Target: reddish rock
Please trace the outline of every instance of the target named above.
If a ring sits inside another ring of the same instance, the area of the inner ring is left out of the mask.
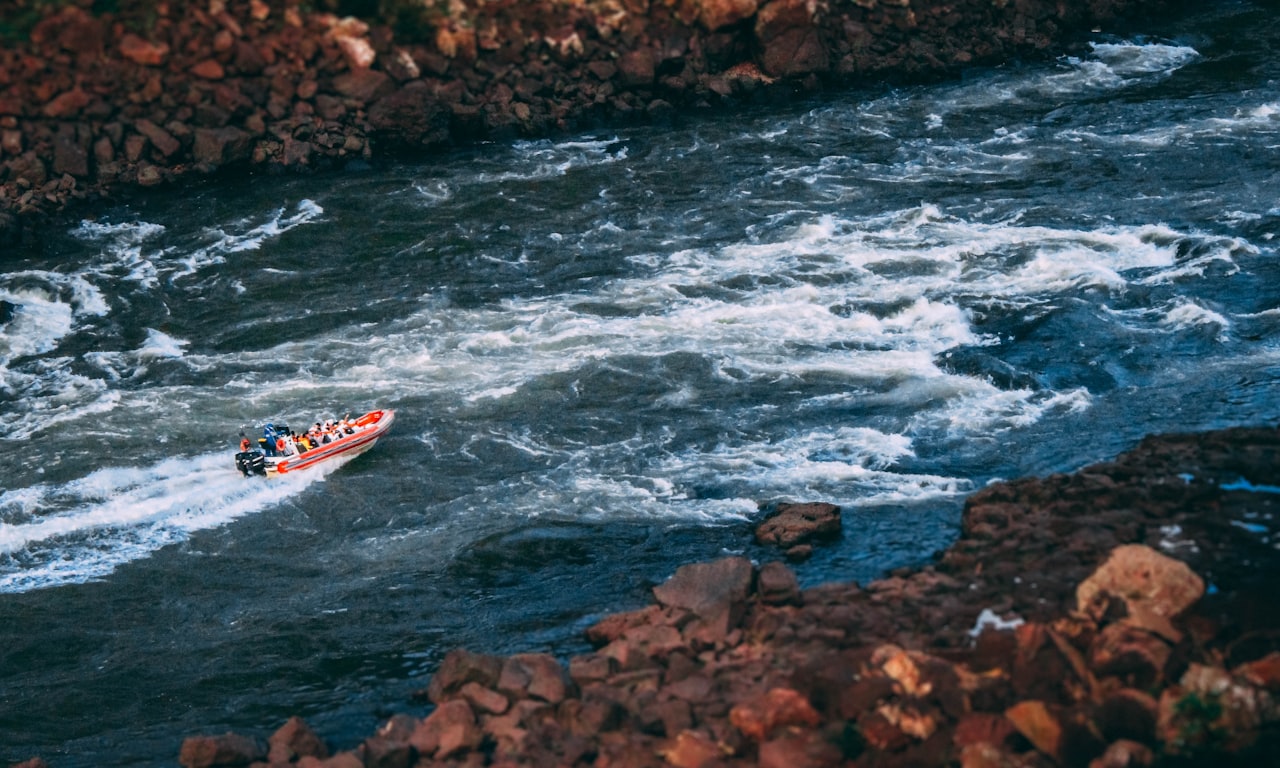
[[[564,700],[572,690],[572,683],[566,671],[554,657],[547,654],[518,654],[507,659],[503,665],[495,687],[499,691],[518,698],[531,697],[554,704]]]
[[[328,756],[329,752],[327,747],[317,734],[300,718],[295,716],[291,718],[268,739],[268,761],[274,763],[283,763],[295,761],[302,757],[312,757],[322,759]]]
[[[152,43],[132,33],[126,33],[120,40],[119,49],[122,56],[138,64],[149,66],[157,66],[164,63],[169,55],[169,46],[165,43]]]
[[[740,623],[754,580],[754,568],[748,559],[740,557],[730,557],[712,562],[682,566],[671,579],[653,590],[656,600],[665,607],[682,609],[691,613],[698,619],[684,629],[685,636],[704,643],[713,644],[724,640],[730,631]]]
[[[135,122],[135,128],[150,141],[152,145],[166,158],[172,156],[182,147],[172,134],[148,120],[140,119]]]
[[[180,748],[179,763],[186,768],[213,768],[237,766],[246,766],[267,756],[267,749],[258,741],[238,734],[229,733],[219,736],[202,736],[190,737],[184,740]]]
[[[773,0],[763,7],[757,17],[755,28],[756,37],[764,51],[761,63],[765,72],[774,77],[787,77],[825,71],[829,68],[829,53],[819,35],[813,14],[815,6],[808,0]]]
[[[838,746],[820,732],[809,729],[790,728],[785,730],[776,737],[759,745],[757,768],[834,768],[843,764],[843,756]]]
[[[755,538],[760,544],[771,544],[786,548],[812,540],[831,539],[839,536],[841,529],[840,507],[832,504],[824,503],[788,504],[778,504],[772,514],[756,527]]]
[[[975,744],[985,743],[997,746],[1003,746],[1016,730],[1014,726],[1003,714],[984,712],[975,712],[964,715],[957,723],[952,737],[955,745],[962,748]]]
[[[750,18],[755,15],[758,5],[757,0],[699,0],[699,19],[703,26],[710,31],[715,31]]]
[[[757,589],[761,602],[770,605],[798,605],[802,603],[803,599],[795,572],[782,563],[774,561],[767,563],[761,567],[757,578]]]
[[[1131,613],[1135,607],[1151,611],[1158,616],[1169,618],[1176,616],[1197,601],[1204,594],[1204,581],[1184,563],[1164,555],[1144,545],[1134,544],[1115,548],[1104,563],[1087,579],[1079,585],[1076,593],[1078,610],[1083,610],[1098,592],[1108,592],[1122,598],[1129,604]]]
[[[395,89],[395,83],[387,74],[378,70],[362,69],[345,73],[334,78],[333,83],[334,91],[346,97],[364,104],[370,103],[381,97],[391,94]]]
[[[510,703],[506,696],[498,692],[473,682],[469,682],[462,686],[458,694],[469,703],[475,711],[485,714],[502,714],[509,709]]]
[[[197,63],[190,68],[190,73],[196,77],[206,80],[210,80],[214,81],[223,79],[226,73],[222,65],[215,59],[206,59]]]
[[[679,733],[664,747],[659,751],[666,764],[675,768],[708,768],[725,755],[719,745],[702,732],[687,730]]]
[[[42,112],[46,117],[57,119],[69,117],[77,114],[91,103],[91,96],[79,87],[76,87],[59,95],[44,105]]]
[[[1280,692],[1280,651],[1273,651],[1263,658],[1240,665],[1233,670],[1233,676],[1243,679],[1253,685],[1264,689],[1273,693]]]
[[[503,668],[503,659],[492,655],[475,653],[464,649],[455,649],[447,653],[430,681],[426,692],[430,701],[440,704],[456,694],[465,684],[474,682],[484,687],[495,688]]]
[[[415,728],[407,742],[422,755],[443,760],[466,750],[477,748],[484,736],[476,721],[474,713],[466,701],[455,699],[442,703]]]
[[[1170,646],[1154,634],[1133,626],[1122,623],[1106,626],[1096,637],[1090,650],[1089,661],[1094,674],[1100,678],[1110,676],[1121,678],[1131,687],[1146,688],[1162,680],[1171,652]]]
[[[1005,711],[1004,715],[1022,735],[1042,753],[1054,757],[1058,755],[1062,743],[1063,729],[1061,722],[1042,701],[1028,700],[1017,703]]]
[[[733,707],[730,712],[730,722],[747,737],[758,742],[767,741],[777,729],[789,726],[817,727],[821,718],[808,699],[796,691],[788,688],[773,688],[764,694]]]

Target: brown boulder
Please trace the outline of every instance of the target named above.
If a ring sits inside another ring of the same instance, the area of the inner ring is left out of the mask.
[[[395,84],[388,74],[378,70],[360,69],[341,74],[333,79],[333,87],[334,91],[345,97],[352,99],[363,104],[371,103],[377,99],[392,93],[395,89]]]
[[[820,716],[806,697],[793,689],[785,688],[774,688],[761,695],[733,707],[730,711],[730,722],[747,737],[759,742],[764,742],[770,739],[777,730],[790,726],[816,727],[820,722]]]
[[[423,81],[414,81],[375,101],[368,110],[369,123],[374,130],[396,137],[396,140],[410,144],[431,145],[445,141],[449,135],[451,112],[441,98],[439,91]]]
[[[460,752],[476,748],[484,736],[476,721],[474,713],[466,701],[456,699],[442,703],[413,730],[408,743],[423,756],[445,759]]]
[[[247,159],[252,149],[253,138],[246,132],[237,128],[228,126],[221,128],[195,128],[194,133],[194,140],[192,148],[193,156],[196,162],[219,166],[225,163]]]
[[[135,128],[150,141],[153,146],[166,158],[171,157],[180,149],[180,143],[172,134],[148,120],[140,119],[135,122]]]
[[[1130,607],[1130,613],[1148,611],[1165,618],[1175,617],[1199,599],[1204,593],[1204,581],[1184,563],[1164,555],[1144,545],[1134,544],[1115,547],[1105,562],[1077,587],[1077,610],[1084,611],[1098,592],[1107,592],[1123,598]]]
[[[274,763],[286,763],[295,761],[299,758],[307,756],[324,759],[329,754],[326,746],[316,733],[300,718],[295,716],[291,718],[268,739],[268,761]]]
[[[712,644],[723,640],[731,629],[739,624],[745,611],[746,600],[750,594],[755,575],[754,566],[744,557],[729,557],[708,563],[698,563],[680,567],[671,579],[653,589],[656,600],[665,607],[681,609],[695,615],[696,621],[684,629],[685,636]]]
[[[675,736],[660,752],[667,765],[677,768],[706,768],[713,765],[724,756],[724,752],[717,743],[700,731],[684,730]]]
[[[534,698],[554,704],[564,700],[571,692],[573,685],[567,673],[557,660],[549,654],[532,653],[515,655],[505,660],[495,687],[499,691],[518,698]]]
[[[427,696],[433,702],[440,704],[459,692],[465,684],[473,682],[487,688],[495,688],[503,668],[503,660],[496,656],[475,653],[462,649],[456,649],[447,653],[428,685]]]
[[[774,561],[765,564],[760,568],[757,580],[757,592],[762,602],[769,605],[800,605],[803,601],[796,574],[791,569],[781,562]]]
[[[760,544],[771,544],[786,548],[814,539],[828,539],[838,537],[842,526],[840,507],[827,503],[806,503],[800,504],[780,503],[773,513],[756,527],[755,538]]]
[[[54,137],[54,153],[53,172],[58,175],[67,174],[79,177],[86,177],[89,173],[88,151],[77,138],[75,127],[69,124],[62,124]]]
[[[46,117],[57,119],[65,118],[77,114],[91,102],[91,96],[78,86],[70,90],[62,93],[44,105],[43,112]]]
[[[819,34],[814,17],[814,5],[808,0],[774,0],[764,6],[757,16],[755,31],[757,39],[763,51],[761,62],[766,73],[775,77],[793,76],[829,70],[829,55]]]
[[[267,756],[267,749],[255,739],[232,733],[217,736],[198,736],[185,739],[180,748],[179,763],[186,768],[212,768],[238,766],[246,766]]]

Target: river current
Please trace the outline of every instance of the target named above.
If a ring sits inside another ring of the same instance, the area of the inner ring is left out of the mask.
[[[750,541],[762,503],[829,500],[843,506],[844,538],[795,568],[804,585],[875,578],[889,568],[920,564],[955,538],[964,495],[993,480],[1074,469],[1125,450],[1147,433],[1276,423],[1280,376],[1280,24],[1250,3],[1220,3],[1209,12],[1128,38],[1103,38],[1057,61],[976,71],[952,83],[828,94],[820,101],[549,140],[494,143],[411,164],[200,185],[136,198],[52,229],[39,250],[0,258],[0,762],[40,755],[56,766],[174,765],[182,737],[230,730],[264,736],[298,713],[338,748],[350,748],[392,712],[423,712],[411,698],[447,651],[583,653],[582,630],[607,613],[639,607],[679,565],[739,552],[761,561],[779,557]],[[371,451],[338,468],[270,480],[241,478],[231,463],[238,434],[272,420],[296,425],[379,407],[396,409],[395,428]]]

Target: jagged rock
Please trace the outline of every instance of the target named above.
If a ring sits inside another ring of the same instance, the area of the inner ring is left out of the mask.
[[[566,671],[554,657],[547,654],[517,654],[507,659],[504,663],[495,686],[496,690],[518,698],[534,698],[554,704],[564,700],[572,690],[572,683]]]
[[[214,768],[238,766],[246,766],[267,756],[267,748],[257,740],[233,733],[217,736],[199,736],[186,738],[182,744],[178,762],[185,768]]]
[[[504,663],[501,658],[493,655],[475,653],[462,649],[454,649],[447,653],[431,680],[426,691],[428,698],[439,705],[457,693],[465,684],[474,682],[484,687],[495,688]]]
[[[744,613],[746,600],[752,589],[755,573],[750,561],[741,557],[730,557],[712,562],[682,566],[671,579],[653,589],[656,600],[663,606],[688,611],[696,617],[696,621],[684,628],[683,632],[686,637],[710,644],[722,641],[732,629],[739,624]]]
[[[316,733],[300,718],[295,716],[291,718],[269,738],[267,760],[273,763],[282,763],[293,762],[302,757],[326,758],[329,754],[328,748]]]
[[[423,756],[445,759],[462,751],[476,748],[483,738],[483,733],[478,725],[473,711],[467,701],[455,699],[441,704],[417,726],[407,742]]]

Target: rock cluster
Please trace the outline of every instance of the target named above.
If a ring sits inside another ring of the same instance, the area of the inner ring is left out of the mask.
[[[151,186],[222,168],[309,168],[411,149],[430,149],[487,136],[544,135],[603,122],[661,119],[676,110],[894,76],[939,76],[970,64],[1038,52],[1127,11],[1160,12],[1176,0],[538,0],[456,0],[422,5],[435,12],[413,38],[358,19],[306,10],[317,4],[288,0],[118,0],[115,13],[92,14],[93,0],[69,0],[44,6],[51,12],[35,26],[26,45],[0,51],[0,232],[12,239],[25,225],[73,200],[98,197],[114,189]]]
[[[792,569],[778,561],[757,566],[741,556],[685,566],[655,590],[652,606],[606,618],[587,630],[595,651],[562,662],[544,653],[503,657],[463,650],[449,652],[423,693],[436,707],[425,719],[397,715],[356,747],[333,753],[301,720],[292,720],[264,742],[236,734],[191,737],[182,745],[180,761],[186,768],[243,765],[313,768],[406,768],[410,766],[596,766],[600,768],[683,768],[956,765],[972,768],[1026,766],[1275,765],[1280,755],[1280,618],[1273,609],[1280,564],[1275,544],[1280,430],[1238,429],[1204,435],[1151,438],[1119,459],[1066,475],[994,485],[967,502],[961,539],[930,565],[868,584],[831,584],[802,590]]]

